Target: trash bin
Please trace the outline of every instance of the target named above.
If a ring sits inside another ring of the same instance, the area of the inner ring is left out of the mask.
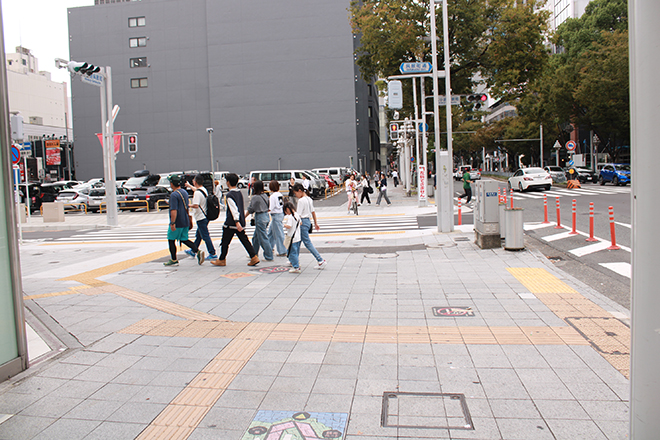
[[[54,202],[47,202],[42,204],[43,218],[43,223],[52,222],[65,222],[64,206],[62,203]]]
[[[505,225],[506,230],[505,243],[505,250],[515,251],[524,250],[524,244],[523,215],[524,210],[521,208],[514,208],[510,209],[505,209],[505,218],[506,216]]]
[[[499,202],[499,225],[500,237],[501,239],[505,239],[506,235],[506,219],[505,215],[506,203]]]

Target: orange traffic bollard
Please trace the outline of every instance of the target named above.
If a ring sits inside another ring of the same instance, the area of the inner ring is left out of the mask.
[[[589,236],[586,240],[586,241],[593,242],[599,241],[594,237],[594,203],[590,201],[590,205],[589,222],[590,222],[589,229]]]
[[[574,198],[572,201],[572,229],[569,235],[577,235],[578,233],[576,230],[576,221],[577,217],[576,212],[576,201]]]
[[[510,200],[510,209],[512,209],[514,208],[513,193],[513,189],[511,189],[510,192],[509,196]]]
[[[458,202],[458,225],[462,225],[462,217],[461,204],[461,200],[459,197]]]
[[[617,250],[621,248],[616,244],[615,230],[614,215],[614,210],[612,206],[610,206],[609,209],[610,231],[611,229],[611,246],[606,249],[611,250]]]
[[[548,208],[547,199],[547,195],[544,194],[544,219],[543,224],[547,224],[550,223],[548,219]]]
[[[562,229],[560,218],[560,202],[559,197],[556,197],[556,206],[557,220],[557,224],[555,227],[555,229]]]

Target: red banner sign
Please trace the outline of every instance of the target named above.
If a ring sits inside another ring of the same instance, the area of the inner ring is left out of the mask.
[[[51,166],[61,165],[60,142],[59,140],[45,140],[46,156],[46,165]]]
[[[121,146],[121,138],[122,132],[115,132],[114,135],[114,140],[115,153],[116,155],[119,151]],[[96,134],[102,147],[103,147],[103,138],[102,134],[98,133]]]

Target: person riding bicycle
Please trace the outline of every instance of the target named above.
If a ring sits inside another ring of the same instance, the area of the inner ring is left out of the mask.
[[[348,212],[350,215],[350,211],[354,200],[357,204],[358,198],[357,192],[358,188],[358,183],[355,179],[355,175],[352,174],[349,179],[347,179],[345,183],[345,187],[348,199]]]

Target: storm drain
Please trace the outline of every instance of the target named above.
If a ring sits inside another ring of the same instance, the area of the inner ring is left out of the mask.
[[[426,247],[427,248],[433,249],[436,248],[451,247],[456,246],[456,243],[452,242],[451,243],[447,243],[427,244]]]
[[[397,392],[385,392],[383,396],[381,420],[382,427],[412,428],[417,429],[448,429],[475,430],[464,394],[454,393],[419,393]]]

